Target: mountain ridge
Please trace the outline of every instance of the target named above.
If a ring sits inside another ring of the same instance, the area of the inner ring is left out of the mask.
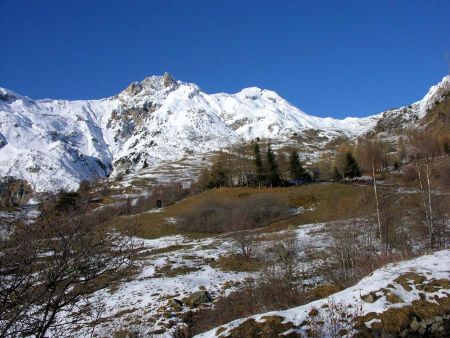
[[[90,180],[120,173],[130,173],[147,166],[153,166],[164,161],[177,160],[190,155],[223,149],[241,140],[249,142],[257,138],[264,138],[285,141],[295,135],[312,129],[318,130],[329,139],[341,136],[354,138],[377,128],[381,121],[392,119],[393,123],[412,124],[424,117],[427,111],[450,90],[450,79],[447,75],[440,83],[432,87],[423,99],[405,107],[362,118],[351,117],[344,119],[325,118],[309,115],[293,105],[273,91],[256,87],[245,88],[234,94],[221,93],[208,94],[195,84],[175,80],[169,73],[159,76],[151,76],[133,83],[116,95],[98,100],[61,100],[43,99],[35,100],[0,86],[0,176],[12,176],[27,180],[38,191],[65,189],[75,189],[81,180]],[[409,117],[399,122],[395,122],[397,117]]]

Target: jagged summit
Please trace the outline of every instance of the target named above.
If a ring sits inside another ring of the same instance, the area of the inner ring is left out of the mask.
[[[21,95],[11,90],[1,87],[0,88],[0,101],[11,101],[17,99],[24,99],[29,100],[29,98]]]
[[[134,82],[129,85],[123,92],[130,95],[135,95],[139,94],[142,90],[146,90],[148,92],[155,92],[159,91],[164,90],[170,87],[176,87],[178,84],[167,71],[161,76],[150,76],[146,78],[139,82]]]
[[[160,76],[152,76],[131,84],[118,95],[98,100],[33,100],[4,88],[0,88],[0,176],[13,176],[27,180],[37,190],[75,189],[80,181],[120,173],[132,173],[146,166],[154,166],[167,161],[174,161],[193,155],[223,149],[242,139],[249,141],[259,138],[269,138],[281,143],[291,141],[293,136],[314,134],[318,136],[310,146],[315,149],[337,137],[353,138],[371,130],[386,131],[397,125],[412,125],[424,116],[426,112],[450,92],[450,77],[446,77],[437,85],[432,87],[424,99],[409,106],[364,118],[348,118],[343,120],[311,116],[300,110],[273,91],[254,87],[246,88],[235,94],[207,94],[195,84],[175,80],[168,72]]]
[[[168,87],[177,83],[176,82],[171,76],[170,73],[166,72],[165,72],[163,76],[163,86],[167,88]]]

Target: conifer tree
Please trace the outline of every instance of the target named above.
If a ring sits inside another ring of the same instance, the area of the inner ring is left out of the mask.
[[[357,162],[353,155],[349,150],[346,154],[346,164],[344,170],[344,177],[347,178],[352,178],[361,176],[361,171]]]
[[[262,161],[259,144],[257,142],[254,147],[255,158],[256,174],[256,179],[259,184],[265,180],[265,172],[264,167]]]
[[[296,180],[305,178],[306,172],[301,161],[297,152],[298,151],[292,151],[290,155],[290,172],[292,179]]]
[[[274,153],[269,144],[267,150],[267,179],[271,186],[276,186],[280,184],[280,177],[278,169],[278,165],[277,165],[275,153]]]

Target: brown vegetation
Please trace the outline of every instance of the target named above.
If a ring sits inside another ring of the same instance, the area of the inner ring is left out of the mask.
[[[104,209],[94,213],[86,213],[88,203],[87,194],[82,190],[76,194],[61,194],[58,199],[47,200],[43,205],[40,216],[31,223],[17,223],[1,236],[0,249],[2,256],[0,263],[0,315],[1,321],[0,336],[14,336],[31,335],[44,338],[51,329],[54,335],[63,335],[68,327],[85,322],[88,317],[98,315],[101,305],[86,300],[90,295],[99,290],[107,288],[131,273],[133,268],[132,261],[136,247],[131,239],[116,232],[104,224],[121,211],[114,209]],[[60,316],[65,310],[72,310],[70,316]]]

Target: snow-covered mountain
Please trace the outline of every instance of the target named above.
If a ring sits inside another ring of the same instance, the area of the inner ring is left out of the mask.
[[[278,140],[288,140],[291,136],[313,129],[332,136],[341,135],[355,137],[375,128],[384,119],[403,114],[401,109],[364,118],[348,118],[341,120],[308,115],[272,91],[256,88],[247,88],[235,94],[206,94],[195,84],[176,81],[167,73],[162,76],[153,76],[132,84],[118,95],[98,100],[34,100],[0,87],[0,176],[13,176],[25,179],[38,191],[76,188],[80,181],[106,176],[112,173],[129,172],[170,160],[177,160],[189,155],[208,152],[224,148],[242,139],[249,141],[257,137]],[[432,87],[424,99],[408,107],[408,116],[414,116],[411,123],[423,117],[432,105],[450,91],[450,79],[446,76],[439,85]]]

